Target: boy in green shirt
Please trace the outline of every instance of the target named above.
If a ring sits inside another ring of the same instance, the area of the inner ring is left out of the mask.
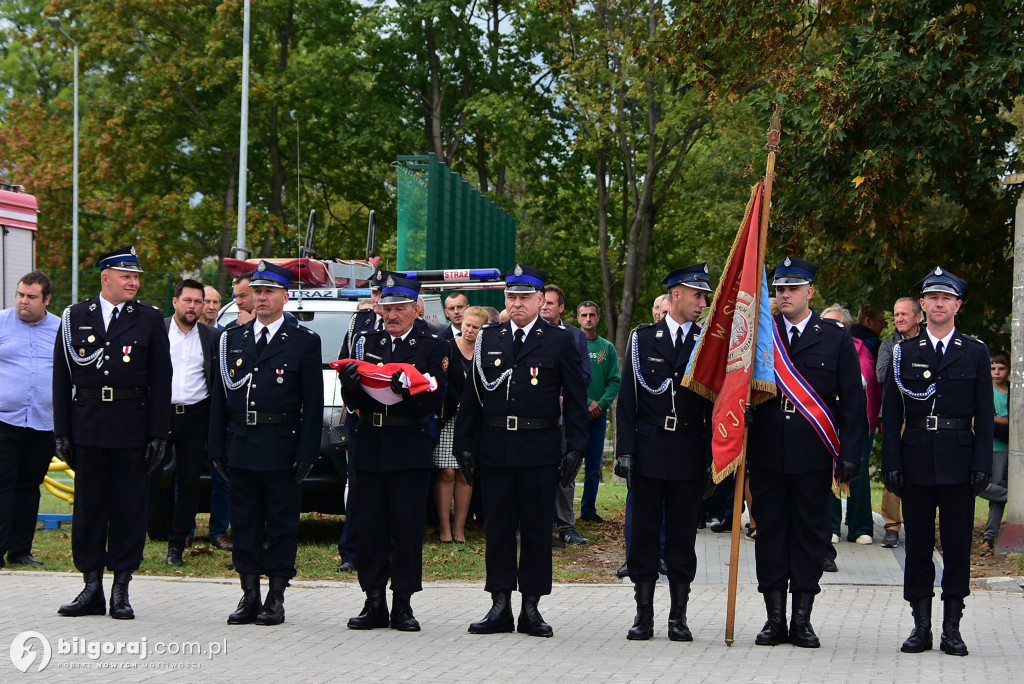
[[[995,412],[995,428],[993,444],[993,468],[991,481],[987,488],[979,495],[989,501],[989,515],[982,543],[982,547],[992,550],[999,533],[1007,496],[1008,430],[1009,426],[1008,407],[1010,361],[1007,353],[1001,350],[993,352],[990,356]]]
[[[584,487],[581,500],[580,519],[593,522],[603,522],[596,509],[596,499],[601,477],[601,471],[607,423],[607,414],[618,393],[620,382],[620,372],[616,350],[613,343],[597,335],[597,326],[600,319],[599,306],[591,301],[584,301],[577,306],[577,318],[580,326],[586,336],[591,368],[591,380],[587,390],[590,438],[585,458],[584,473]]]

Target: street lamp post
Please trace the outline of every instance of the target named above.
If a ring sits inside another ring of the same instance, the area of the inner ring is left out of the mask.
[[[246,242],[247,180],[247,137],[249,100],[250,0],[244,0],[243,19],[243,47],[241,97],[241,110],[238,177],[238,197],[236,239],[236,247],[239,251],[237,258],[243,258]]]
[[[72,44],[73,48],[74,73],[73,80],[73,207],[71,285],[71,304],[78,303],[79,281],[79,141],[78,76],[79,71],[78,52],[78,43],[64,30],[58,17],[47,17],[48,22]]]
[[[1024,550],[1024,435],[1021,431],[1024,425],[1024,363],[1020,360],[1024,352],[1024,326],[1021,322],[1024,315],[1024,172],[1007,176],[1002,182],[1008,188],[1014,188],[1021,191],[1016,207],[1014,225],[1014,244],[1011,346],[1011,388],[1009,400],[1009,418],[1010,422],[1007,473],[1008,494],[1006,512],[1006,522],[997,540],[999,550],[1017,552]]]

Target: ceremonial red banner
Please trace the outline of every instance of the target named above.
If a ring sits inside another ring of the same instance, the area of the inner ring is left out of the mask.
[[[689,364],[683,385],[715,402],[712,418],[713,477],[715,482],[720,482],[735,470],[742,449],[745,424],[744,413],[749,391],[753,405],[775,394],[770,328],[771,322],[763,276],[757,269],[763,261],[759,254],[759,234],[763,184],[762,180],[752,191],[746,210],[717,288],[700,339]],[[760,311],[755,308],[757,290],[762,292]],[[755,326],[757,337],[755,349]]]

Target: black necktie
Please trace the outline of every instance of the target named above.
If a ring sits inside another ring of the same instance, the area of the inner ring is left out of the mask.
[[[682,326],[678,326],[676,330],[675,341],[675,347],[677,358],[677,363],[682,357],[683,348],[684,344],[683,330]]]
[[[380,331],[384,330],[383,321],[382,317],[377,317],[376,324],[376,330]]]
[[[936,356],[937,354],[939,364],[941,364],[943,359],[944,353],[944,346],[942,341],[939,341],[936,346]]]
[[[790,329],[791,334],[790,349],[794,348],[797,344],[800,338],[800,333],[798,327],[794,325]]]
[[[394,353],[402,343],[403,342],[403,338],[398,337],[400,338],[393,338],[393,344],[392,353]]]
[[[525,334],[523,329],[520,328],[515,331],[515,335],[513,344],[513,348],[514,356],[518,357],[520,352],[523,345],[524,338]]]
[[[262,354],[268,343],[268,334],[269,330],[265,325],[261,332],[260,337],[256,344],[256,347],[259,354]]]
[[[111,314],[109,323],[107,328],[108,332],[116,322],[118,314],[118,308],[114,307]]]

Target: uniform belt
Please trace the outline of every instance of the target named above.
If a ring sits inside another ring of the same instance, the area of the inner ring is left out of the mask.
[[[208,398],[192,404],[188,404],[172,403],[172,410],[175,415],[182,415],[202,409],[208,411],[210,399]]]
[[[371,414],[371,424],[375,427],[381,427],[386,425],[395,426],[406,426],[423,425],[429,423],[429,416],[410,417],[394,416],[376,412]]]
[[[778,408],[785,413],[794,414],[797,412],[796,405],[784,394],[780,394],[778,401]]]
[[[267,424],[294,424],[300,421],[300,413],[269,413],[253,411],[237,413],[231,414],[231,421],[248,425]]]
[[[637,415],[638,419],[669,431],[675,431],[680,428],[687,429],[698,428],[704,426],[704,418],[679,418],[676,416],[665,416],[649,413],[642,413]]]
[[[488,417],[484,419],[484,427],[502,428],[513,431],[521,429],[545,429],[558,427],[558,421],[549,419],[524,418],[515,416],[501,416],[497,417]]]
[[[105,402],[117,400],[140,398],[148,396],[149,391],[147,387],[141,388],[119,388],[103,387],[101,388],[76,388],[76,398],[91,399],[100,399]]]
[[[928,416],[908,416],[905,421],[906,427],[913,428],[922,428],[930,431],[962,429],[972,429],[972,420],[968,418],[957,418],[951,419],[934,416]]]

